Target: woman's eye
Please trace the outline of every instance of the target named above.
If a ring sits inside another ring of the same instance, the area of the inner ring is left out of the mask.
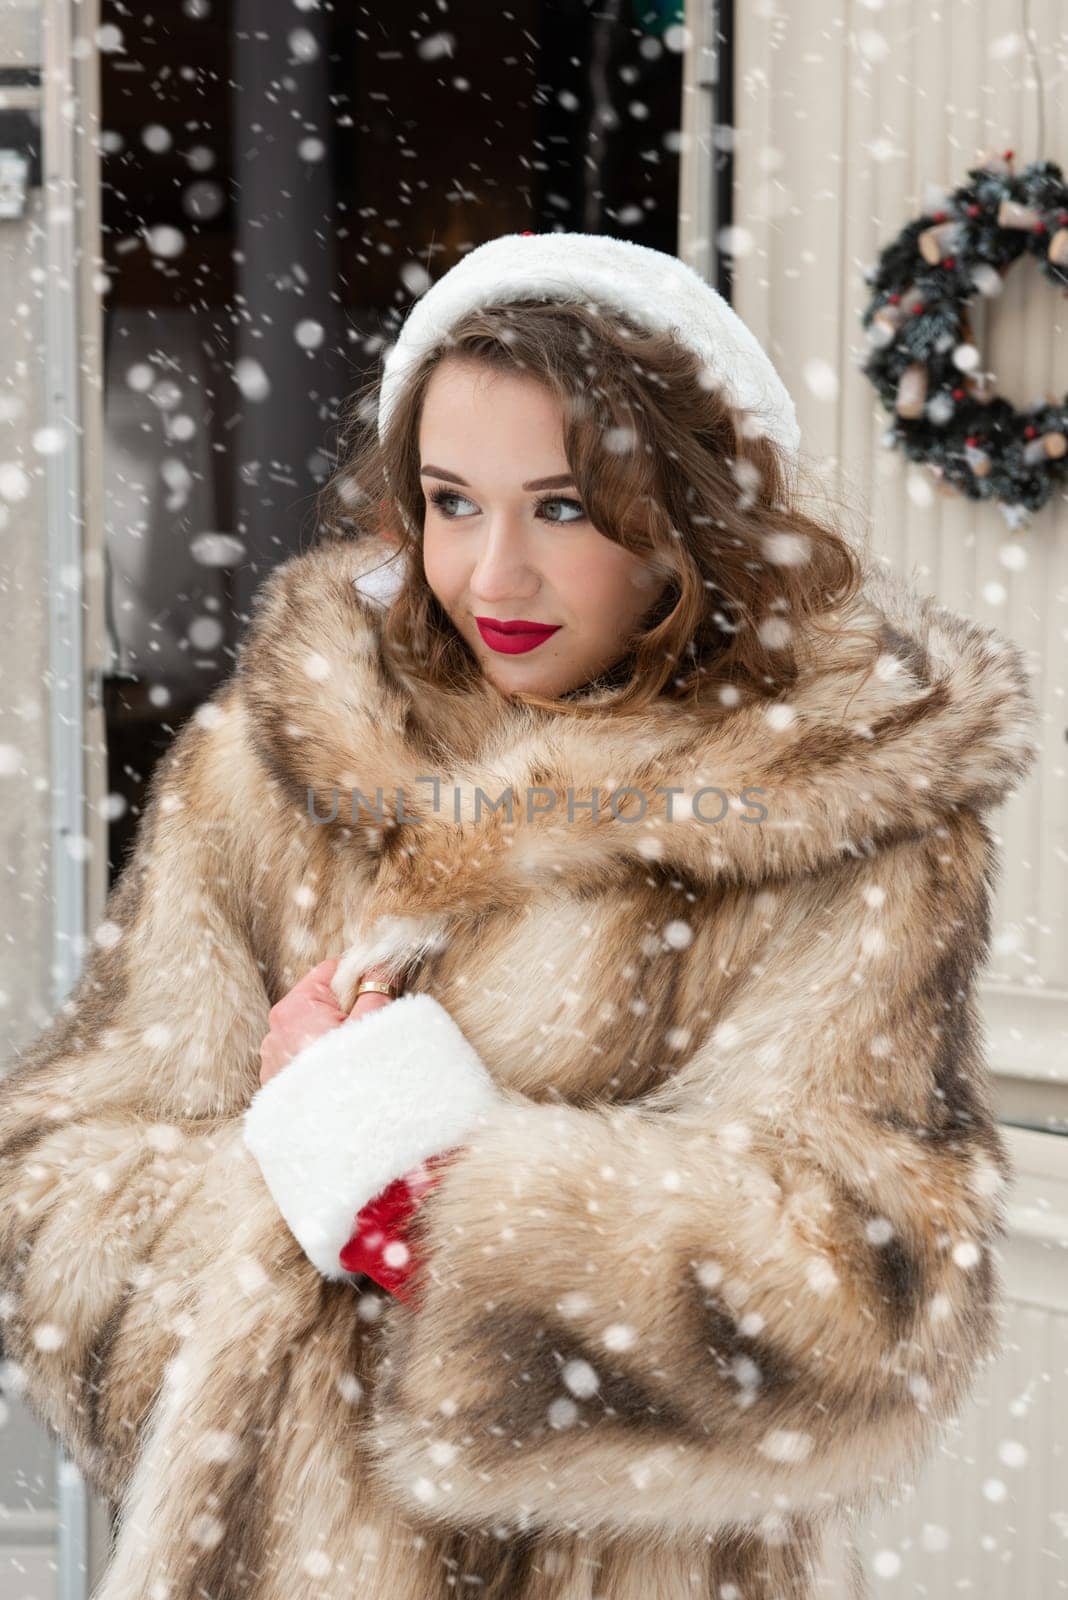
[[[563,518],[553,517],[545,518],[551,522],[573,522],[584,519],[585,514],[581,503],[569,497],[550,497],[538,501],[538,509],[540,514],[546,506],[567,506],[573,508],[577,515]]]
[[[446,509],[445,502],[458,500],[462,501],[466,498],[453,491],[438,489],[431,496],[432,503],[448,517],[452,517],[454,513]],[[467,504],[473,504],[469,500]]]

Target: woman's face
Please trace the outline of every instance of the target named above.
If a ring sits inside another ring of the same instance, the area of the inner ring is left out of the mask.
[[[563,447],[561,409],[552,392],[532,378],[499,372],[460,358],[445,358],[434,371],[425,396],[419,434],[422,487],[427,503],[422,547],[429,586],[478,661],[486,678],[502,692],[523,691],[554,698],[586,683],[624,656],[631,633],[661,595],[666,579],[593,527],[575,493]],[[492,624],[532,623],[555,631],[498,633]]]

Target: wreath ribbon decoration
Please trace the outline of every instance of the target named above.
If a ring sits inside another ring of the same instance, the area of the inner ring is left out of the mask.
[[[1011,528],[1022,528],[1068,476],[1068,398],[1048,394],[1025,408],[1017,408],[992,388],[993,373],[984,372],[967,307],[977,294],[991,299],[1000,293],[1010,266],[1026,253],[1034,257],[1044,277],[1063,292],[1068,292],[1068,191],[1061,168],[1053,161],[1034,161],[1016,174],[1010,150],[988,156],[934,209],[909,222],[881,252],[877,265],[864,275],[874,292],[861,317],[869,343],[862,367],[893,420],[882,439],[887,448],[900,447],[908,459],[927,465],[946,492],[997,502]]]

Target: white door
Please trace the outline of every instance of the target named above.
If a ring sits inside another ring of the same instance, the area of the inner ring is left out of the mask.
[[[101,435],[99,252],[94,50],[90,47],[98,22],[97,0],[8,0],[0,9],[0,279],[4,288],[4,339],[0,343],[0,401],[4,442],[0,456],[0,516],[6,600],[0,638],[0,783],[7,777],[2,816],[5,892],[0,905],[1,1064],[37,1034],[68,993],[79,971],[85,934],[103,905],[108,875],[103,730],[91,691],[94,665],[102,660],[102,573],[99,468]],[[0,1600],[84,1600],[103,1565],[109,1533],[107,1510],[88,1493],[81,1476],[20,1402],[17,1369],[0,1363]]]

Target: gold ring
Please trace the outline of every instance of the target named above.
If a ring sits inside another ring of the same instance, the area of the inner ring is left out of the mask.
[[[354,998],[358,998],[362,993],[369,992],[383,993],[393,998],[399,997],[399,991],[392,985],[374,980],[363,980],[357,987]]]

